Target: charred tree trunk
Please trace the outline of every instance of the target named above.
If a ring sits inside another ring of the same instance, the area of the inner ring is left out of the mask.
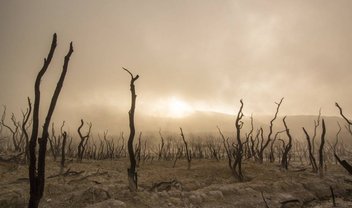
[[[186,157],[188,166],[187,167],[188,170],[192,169],[191,168],[191,163],[192,159],[191,150],[188,149],[188,144],[185,139],[182,128],[180,126],[181,136],[185,145]]]
[[[68,65],[71,55],[73,52],[73,47],[71,42],[69,51],[65,58],[62,72],[52,97],[48,112],[45,121],[41,138],[38,138],[39,118],[40,92],[40,85],[41,79],[45,73],[52,59],[56,46],[57,39],[56,34],[54,34],[50,50],[48,55],[46,59],[44,59],[44,64],[42,68],[39,72],[36,79],[35,84],[35,98],[33,112],[33,117],[32,132],[29,149],[30,155],[29,173],[30,187],[30,197],[28,207],[31,208],[37,208],[41,199],[43,195],[45,182],[45,162],[46,150],[48,135],[48,129],[50,122],[52,116],[56,105],[57,100],[61,91],[63,84],[67,71]],[[36,144],[37,140],[39,143],[38,164],[37,162],[36,151]]]
[[[63,171],[65,164],[65,148],[66,144],[67,136],[66,130],[62,135],[63,138],[61,152],[61,172]]]
[[[161,133],[161,129],[160,128],[159,133],[161,139],[161,143],[159,148],[158,159],[159,160],[163,159],[162,158],[164,146],[164,139]]]
[[[352,135],[352,121],[351,121],[343,114],[343,110],[342,109],[339,105],[338,103],[335,103],[336,106],[339,110],[339,112],[342,117],[346,122],[347,124],[347,128],[350,134]]]
[[[286,115],[283,119],[283,121],[287,136],[288,136],[289,140],[287,145],[284,145],[284,149],[282,158],[281,163],[281,167],[287,170],[288,170],[289,158],[288,156],[290,151],[292,147],[292,137],[290,133],[285,120],[286,119]]]
[[[274,147],[275,141],[276,141],[279,134],[284,132],[287,130],[282,130],[284,131],[280,131],[276,133],[272,141],[271,142],[269,157],[269,159],[270,163],[274,163],[275,161],[275,154]]]
[[[312,147],[309,134],[307,132],[303,126],[303,130],[306,136],[308,149],[309,156],[309,160],[312,167],[312,171],[315,173],[319,172],[318,171],[318,169],[317,165],[316,160],[312,151]]]
[[[243,181],[244,177],[242,171],[242,166],[243,150],[243,146],[240,136],[241,138],[240,132],[242,128],[243,124],[243,123],[241,120],[243,117],[244,116],[242,112],[243,108],[243,102],[244,101],[240,100],[241,106],[236,118],[235,124],[236,132],[237,147],[234,152],[235,156],[234,162],[232,166],[232,169],[235,176],[239,181]]]
[[[14,148],[14,150],[19,152],[21,150],[20,147],[19,143],[16,138],[18,133],[18,126],[14,117],[14,115],[13,113],[11,119],[14,125],[14,127],[11,127],[5,123],[6,111],[6,106],[4,106],[4,109],[3,114],[1,119],[0,124],[8,129],[11,133],[12,141]]]
[[[223,145],[226,152],[226,153],[228,160],[228,165],[231,170],[232,168],[232,159],[233,157],[230,151],[230,146],[225,138],[225,137],[222,132],[220,128],[218,127],[217,126],[220,136],[221,134],[221,137],[223,141]]]
[[[335,152],[334,156],[341,166],[343,166],[345,169],[346,170],[348,171],[351,176],[352,174],[352,167],[346,160],[342,160],[338,157],[336,153]]]
[[[81,130],[84,124],[83,118],[82,120],[81,118],[81,123],[77,130],[78,133],[80,138],[80,142],[78,146],[78,152],[77,154],[78,158],[77,158],[80,163],[83,159],[83,157],[85,150],[85,145],[87,144],[88,138],[89,140],[92,124],[90,123],[87,125],[89,126],[88,133],[84,136],[83,137]]]
[[[128,141],[128,150],[130,162],[130,168],[128,168],[128,178],[130,191],[134,192],[137,191],[137,180],[136,161],[135,156],[133,148],[133,142],[135,134],[134,116],[135,110],[136,98],[137,96],[135,92],[135,87],[134,83],[139,77],[139,75],[133,76],[133,75],[128,69],[124,68],[123,69],[130,74],[131,78],[130,84],[131,98],[131,107],[129,113],[129,121],[130,133]]]
[[[27,125],[29,118],[31,114],[32,109],[32,105],[29,97],[27,98],[28,104],[28,109],[25,114],[23,114],[24,119],[22,123],[22,131],[25,137],[25,161],[27,164],[29,157],[29,136],[28,134],[26,125]]]
[[[322,130],[321,141],[319,151],[319,172],[320,176],[323,176],[324,174],[324,151],[325,137],[326,131],[325,122],[323,118],[322,121]]]
[[[277,106],[276,111],[274,117],[270,122],[269,133],[266,142],[263,144],[264,139],[262,135],[262,144],[260,149],[258,153],[258,155],[259,163],[263,163],[264,156],[264,152],[266,148],[269,144],[271,142],[271,138],[273,131],[273,124],[277,117],[279,110],[284,98],[282,98],[279,103],[275,103]]]

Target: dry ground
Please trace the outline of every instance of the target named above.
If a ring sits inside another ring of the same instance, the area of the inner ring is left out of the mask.
[[[127,186],[127,159],[119,160],[89,161],[85,160],[81,163],[73,162],[67,164],[67,169],[78,172],[85,171],[77,175],[61,176],[46,179],[45,194],[41,202],[41,207],[60,208],[60,207],[75,208],[85,207],[89,208],[128,207],[235,207],[265,207],[264,198],[270,208],[279,207],[332,207],[330,187],[331,185],[337,197],[337,207],[352,207],[352,178],[338,165],[329,165],[325,176],[321,178],[311,172],[309,167],[291,166],[289,171],[281,171],[277,165],[267,163],[260,165],[250,162],[245,162],[244,167],[247,182],[239,182],[234,179],[227,165],[227,161],[199,160],[192,161],[192,169],[188,171],[186,161],[178,161],[176,167],[172,169],[173,161],[157,161],[142,163],[138,169],[139,191],[131,194]],[[7,163],[0,163],[0,207],[25,207],[28,200],[29,186],[26,166]],[[152,184],[170,180],[177,179],[182,188],[176,186],[167,191],[151,191]],[[46,176],[52,176],[60,172],[59,164],[47,158]]]

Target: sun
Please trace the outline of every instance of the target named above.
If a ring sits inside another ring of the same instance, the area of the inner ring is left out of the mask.
[[[176,97],[172,97],[167,100],[167,107],[166,112],[167,116],[172,117],[178,118],[187,116],[188,115],[193,112],[193,110],[191,106],[189,104],[182,100]]]
[[[145,109],[148,109],[150,115],[152,115],[160,117],[181,118],[187,116],[193,112],[194,112],[194,108],[188,103],[182,99],[176,96],[170,96],[168,97],[160,98],[149,103],[148,107]]]

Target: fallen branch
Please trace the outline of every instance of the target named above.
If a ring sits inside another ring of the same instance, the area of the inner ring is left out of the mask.
[[[74,176],[79,175],[85,172],[86,171],[71,171],[70,167],[65,173],[56,174],[51,176],[48,176],[47,179],[53,178],[61,176],[65,177],[70,176]]]
[[[330,187],[331,195],[332,197],[333,207],[336,207],[335,195],[333,189],[331,185]]]
[[[297,199],[290,199],[292,200],[288,200],[280,202],[281,203],[281,207],[285,207],[286,204],[291,203],[302,203]]]
[[[341,160],[335,153],[334,155],[336,159],[339,163],[339,164],[345,168],[349,173],[350,174],[352,175],[352,166],[345,160]]]
[[[263,192],[261,192],[261,195],[263,200],[265,204],[265,208],[270,208],[268,205],[266,200],[263,194]]]
[[[182,191],[183,189],[182,184],[178,181],[175,179],[171,181],[161,182],[153,184],[152,189],[151,187],[150,191],[158,192],[167,191],[171,190],[172,187],[173,189],[173,187],[177,189]]]
[[[8,162],[6,163],[12,162],[19,163],[21,161],[20,158],[25,152],[21,152],[23,153],[20,153],[16,155],[12,156],[9,158],[2,158],[4,157],[0,156],[0,162]]]
[[[105,175],[109,174],[108,173],[106,170],[106,172],[102,172],[100,173],[98,168],[97,172],[89,175],[87,175],[83,177],[78,179],[74,179],[68,182],[68,184],[75,183],[73,182],[78,182],[86,179],[90,177],[100,176]]]

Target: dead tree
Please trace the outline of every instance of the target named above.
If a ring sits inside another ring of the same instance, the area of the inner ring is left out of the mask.
[[[81,130],[84,124],[83,118],[82,120],[81,118],[81,123],[77,130],[78,133],[80,138],[80,142],[78,146],[78,150],[77,157],[79,158],[77,158],[79,162],[82,161],[86,146],[87,143],[90,136],[92,124],[90,122],[88,125],[88,133],[84,136],[82,135]]]
[[[62,171],[60,172],[64,172],[63,171],[65,164],[65,149],[67,137],[67,133],[66,131],[62,133],[63,140],[62,141],[61,156],[61,169]]]
[[[314,128],[313,135],[311,140],[312,152],[314,156],[315,154],[315,144],[316,144],[315,140],[317,133],[317,128],[319,127],[321,119],[321,109],[319,109],[319,113],[317,119],[318,120],[314,120]]]
[[[286,133],[289,140],[287,145],[284,145],[283,156],[282,154],[281,164],[281,168],[283,168],[287,170],[288,170],[289,159],[288,156],[290,151],[292,147],[292,137],[288,128],[285,120],[286,119],[286,115],[283,119],[283,121]]]
[[[185,139],[185,136],[184,136],[182,128],[180,126],[181,136],[182,138],[185,146],[186,156],[186,157],[188,164],[187,169],[189,170],[191,169],[191,165],[192,157],[191,150],[188,149],[188,144]]]
[[[253,140],[253,133],[254,129],[253,120],[253,116],[251,115],[250,119],[251,127],[250,131],[247,135],[246,133],[245,149],[244,154],[246,157],[246,159],[248,159],[252,157],[253,156],[253,152],[251,151],[250,142],[251,141]]]
[[[35,85],[35,97],[33,109],[33,114],[32,133],[29,145],[29,153],[30,158],[29,171],[30,191],[30,195],[28,207],[31,208],[37,208],[41,199],[43,195],[45,182],[45,159],[47,147],[47,142],[49,134],[48,129],[58,98],[62,88],[63,84],[67,71],[68,65],[73,49],[72,42],[70,43],[70,47],[68,52],[65,57],[64,62],[63,69],[53,95],[50,103],[48,112],[45,119],[42,132],[42,136],[38,139],[39,123],[39,116],[40,94],[40,83],[43,76],[47,70],[51,62],[56,47],[57,41],[57,37],[54,33],[50,50],[48,55],[46,59],[44,59],[44,64],[42,68],[39,72],[36,78]],[[37,140],[39,143],[38,161],[37,162],[36,150],[36,146]]]
[[[53,160],[56,161],[57,152],[56,149],[56,145],[57,141],[56,141],[57,139],[55,133],[54,123],[52,123],[52,133],[51,137],[49,136],[48,138],[50,146],[51,152],[52,152]]]
[[[244,116],[242,112],[243,108],[243,102],[244,101],[240,100],[241,105],[235,121],[236,134],[236,138],[237,144],[235,145],[230,146],[229,142],[228,141],[229,138],[225,139],[225,137],[221,131],[219,127],[217,127],[220,135],[221,135],[223,142],[224,148],[226,152],[228,159],[228,164],[233,174],[239,181],[243,181],[244,177],[242,171],[242,160],[244,152],[243,151],[243,144],[241,140],[241,130],[243,126],[243,122],[241,120]]]
[[[264,152],[266,148],[269,144],[270,143],[272,138],[271,137],[273,133],[273,124],[277,117],[279,110],[280,107],[282,103],[284,98],[282,98],[279,103],[274,102],[277,106],[275,114],[273,118],[270,122],[269,133],[265,142],[264,144],[264,141],[263,134],[261,134],[262,141],[261,144],[258,154],[259,163],[263,163],[264,153]]]
[[[352,167],[346,160],[342,160],[338,157],[336,153],[334,155],[336,159],[339,163],[341,166],[345,168],[345,171],[346,169],[351,176],[352,174]]]
[[[307,145],[309,156],[309,160],[312,167],[312,171],[315,173],[319,172],[318,171],[318,168],[315,157],[312,151],[312,147],[310,137],[308,133],[307,132],[303,126],[302,128],[306,136],[307,141]]]
[[[3,114],[1,119],[0,124],[10,131],[12,136],[11,135],[14,148],[15,151],[20,151],[20,145],[18,141],[17,140],[17,136],[19,127],[18,126],[16,121],[14,117],[14,114],[12,114],[11,119],[14,125],[14,127],[11,127],[5,123],[6,110],[6,106],[4,106],[4,109]]]
[[[271,142],[269,157],[269,159],[270,163],[276,162],[275,161],[275,157],[274,146],[275,142],[277,139],[279,135],[280,134],[286,131],[287,130],[281,130],[283,131],[278,131],[275,135],[272,141]]]
[[[134,192],[137,191],[137,178],[136,163],[135,154],[133,148],[133,142],[135,134],[134,116],[135,110],[136,98],[137,96],[135,92],[135,87],[134,83],[139,77],[139,75],[134,76],[128,69],[124,68],[122,69],[124,70],[130,74],[131,78],[130,84],[131,98],[131,107],[129,111],[129,121],[130,133],[128,141],[128,150],[130,162],[130,168],[127,169],[128,173],[128,178],[130,191]]]
[[[320,176],[323,176],[324,172],[324,151],[325,137],[326,131],[325,122],[323,118],[322,121],[322,130],[320,146],[319,151],[319,172]]]
[[[237,142],[236,147],[233,154],[235,156],[234,161],[232,165],[232,170],[234,175],[239,181],[243,181],[244,177],[242,172],[242,168],[243,148],[243,144],[242,144],[240,132],[243,126],[243,122],[241,120],[243,117],[244,116],[242,112],[243,108],[243,102],[244,101],[240,100],[241,105],[238,113],[236,119],[235,123],[236,133],[236,138]]]
[[[140,132],[138,139],[138,144],[137,144],[135,149],[136,163],[137,161],[136,165],[138,168],[140,163],[141,157],[141,144],[142,132]]]
[[[339,110],[339,112],[343,119],[346,121],[347,125],[347,129],[352,136],[352,121],[351,121],[343,114],[343,110],[342,109],[337,102],[335,104],[336,106]]]
[[[173,166],[173,168],[175,168],[177,160],[182,156],[183,147],[181,147],[183,146],[179,147],[178,146],[177,151],[175,155]]]
[[[164,139],[161,133],[161,129],[159,129],[159,134],[161,139],[161,143],[159,147],[158,160],[161,160],[163,155],[164,143]]]
[[[337,102],[335,104],[336,106],[339,110],[340,115],[341,115],[346,122],[347,124],[347,129],[352,136],[352,122],[343,114],[343,110],[342,109]],[[352,174],[352,166],[345,160],[341,160],[338,156],[336,152],[335,151],[334,155],[336,159],[339,163],[341,165],[351,174]]]
[[[32,109],[32,105],[29,97],[27,98],[28,104],[28,108],[24,114],[23,112],[23,114],[22,131],[24,135],[26,140],[25,141],[25,161],[27,164],[27,160],[29,159],[29,136],[27,131],[27,127],[26,126],[29,120],[29,118],[31,114]]]
[[[223,145],[228,159],[228,165],[231,170],[232,170],[232,159],[233,157],[231,153],[230,148],[231,148],[228,142],[228,139],[230,138],[225,139],[225,137],[222,132],[220,128],[217,126],[218,131],[223,141]]]

